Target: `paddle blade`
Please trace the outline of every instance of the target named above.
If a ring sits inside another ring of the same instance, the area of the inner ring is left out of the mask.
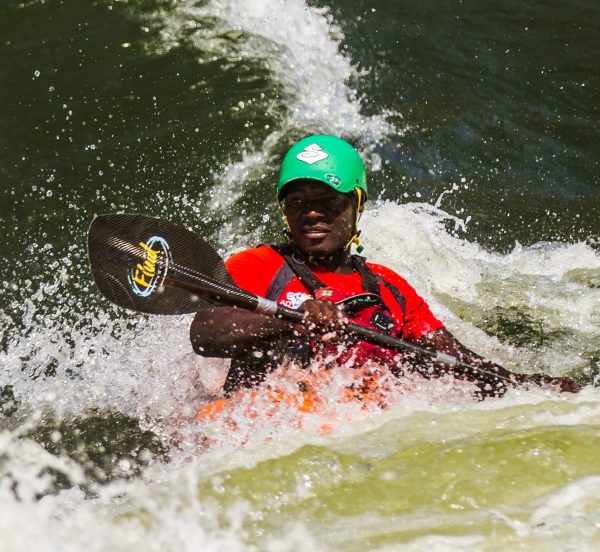
[[[236,287],[221,258],[205,240],[188,230],[165,220],[143,215],[131,214],[107,214],[98,216],[93,220],[88,233],[88,250],[93,277],[101,292],[111,301],[118,305],[135,311],[156,314],[181,314],[195,312],[212,304],[206,297],[202,297],[197,285],[205,276],[216,282]]]

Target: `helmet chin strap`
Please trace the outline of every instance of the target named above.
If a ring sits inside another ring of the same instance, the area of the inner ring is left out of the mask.
[[[364,250],[364,246],[362,244],[359,239],[361,232],[358,228],[358,225],[362,214],[361,209],[362,195],[362,191],[360,187],[355,188],[357,195],[357,204],[356,217],[354,226],[353,235],[343,248],[344,251],[346,251],[350,248],[352,244],[355,244],[357,253],[360,254]]]
[[[352,237],[346,244],[343,248],[344,251],[346,251],[350,248],[352,244],[355,244],[357,253],[360,254],[364,250],[364,246],[362,244],[359,239],[361,232],[360,230],[355,229],[355,231]]]
[[[285,225],[284,234],[289,245],[293,245],[293,239],[290,227],[278,194],[276,194],[276,201],[279,209],[283,217]]]

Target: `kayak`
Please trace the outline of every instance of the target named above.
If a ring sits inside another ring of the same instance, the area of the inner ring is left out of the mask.
[[[323,414],[326,420],[339,404],[352,404],[360,410],[378,409],[383,410],[387,408],[387,402],[393,392],[406,392],[406,386],[394,378],[393,391],[390,376],[378,368],[370,368],[346,370],[346,377],[351,377],[351,381],[334,381],[334,375],[340,378],[340,369],[334,374],[332,370],[324,368],[316,372],[303,370],[299,372],[295,370],[295,376],[299,374],[303,377],[295,379],[286,369],[276,380],[251,389],[240,389],[228,398],[222,398],[203,404],[194,417],[195,421],[203,423],[220,421],[233,430],[237,428],[236,419],[252,420],[262,416],[272,417],[291,412],[298,415],[298,425],[302,425],[302,418],[307,415],[316,414]],[[317,430],[321,433],[328,433],[333,429],[330,423],[320,423]],[[293,387],[291,381],[299,381]]]
[[[259,411],[271,416],[282,408],[291,408],[300,413],[313,413],[321,410],[323,401],[312,390],[293,393],[279,389],[267,389],[260,392],[254,389],[238,391],[229,398],[223,398],[203,404],[195,416],[196,421],[213,421],[225,414],[230,413],[241,404],[246,405],[245,412],[249,418],[255,418],[259,416],[258,404],[267,402],[267,409]]]

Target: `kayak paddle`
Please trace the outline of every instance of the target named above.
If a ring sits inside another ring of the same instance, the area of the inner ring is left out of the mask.
[[[172,315],[191,313],[216,305],[230,305],[281,318],[297,324],[303,320],[303,312],[280,306],[275,302],[247,292],[238,287],[229,274],[222,259],[210,244],[196,234],[167,220],[136,214],[105,214],[97,216],[92,222],[88,234],[88,250],[92,273],[97,286],[107,299],[120,306],[134,311],[153,314]],[[408,351],[427,356],[436,362],[502,379],[511,382],[509,378],[481,368],[460,362],[452,355],[428,349],[357,324],[346,324],[347,331],[365,341],[394,350]]]

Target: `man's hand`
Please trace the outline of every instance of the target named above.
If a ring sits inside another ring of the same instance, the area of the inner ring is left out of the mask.
[[[537,386],[545,386],[550,385],[556,387],[559,391],[563,392],[578,393],[582,388],[582,386],[574,380],[568,377],[553,377],[542,374],[518,374],[518,384],[525,384],[532,383]]]
[[[297,333],[301,335],[314,335],[324,342],[339,340],[343,337],[348,320],[343,310],[331,301],[325,300],[308,299],[300,306],[299,310],[304,311],[303,320],[300,324],[296,324],[294,328]]]
[[[444,328],[423,336],[418,342],[426,347],[453,355],[474,368],[474,370],[463,370],[459,368],[449,368],[440,367],[439,374],[449,371],[449,370],[476,384],[478,388],[476,395],[480,400],[489,397],[500,397],[505,394],[509,387],[514,386],[531,384],[537,386],[547,385],[556,387],[559,391],[575,393],[581,390],[581,386],[571,378],[565,377],[552,377],[541,374],[522,374],[509,371],[497,364],[483,358],[465,347],[451,334]],[[481,367],[482,371],[476,369]]]

